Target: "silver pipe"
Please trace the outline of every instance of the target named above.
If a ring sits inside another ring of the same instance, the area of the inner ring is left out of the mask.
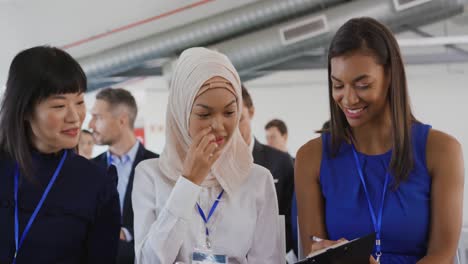
[[[372,17],[382,22],[390,27],[393,31],[401,31],[404,25],[422,25],[432,23],[438,20],[446,18],[462,12],[463,10],[463,4],[458,0],[433,0],[423,4],[401,11],[397,11],[392,0],[360,0],[340,5],[336,7],[295,19],[286,23],[281,24],[220,43],[209,47],[219,51],[227,55],[231,60],[241,75],[247,75],[256,69],[263,68],[281,63],[300,56],[315,48],[324,47],[328,45],[337,29],[347,21],[352,18],[365,16]],[[303,40],[289,45],[285,45],[282,40],[280,30],[285,27],[319,16],[320,15],[325,15],[328,25],[328,32],[312,37]]]
[[[204,46],[222,40],[229,38],[294,17],[315,11],[343,2],[343,0],[269,0],[254,3],[207,18],[191,24],[187,25],[125,44],[119,46],[99,53],[78,59],[79,62],[89,78],[107,76],[133,68],[141,64],[145,61],[161,57],[173,56],[184,49],[195,46]]]

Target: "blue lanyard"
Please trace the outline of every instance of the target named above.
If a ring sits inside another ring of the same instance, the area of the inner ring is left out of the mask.
[[[352,145],[352,149],[354,156],[358,173],[360,177],[368,203],[368,205],[374,228],[376,235],[376,255],[379,259],[382,253],[381,250],[381,227],[383,210],[386,192],[388,184],[389,178],[389,172],[386,173],[384,186],[381,200],[381,204],[377,211],[379,211],[378,218],[376,218],[372,205],[370,197],[367,188],[364,178],[362,170],[357,153],[355,149],[354,145]]]
[[[112,164],[113,159],[112,158],[111,154],[109,154],[111,153],[107,154],[107,167],[111,166]]]
[[[15,223],[14,227],[15,235],[15,252],[12,264],[15,264],[16,262],[17,255],[23,243],[25,238],[31,227],[49,192],[57,177],[60,171],[67,156],[68,150],[65,150],[63,154],[59,164],[55,171],[44,192],[41,198],[29,220],[24,230],[20,240],[18,240],[19,234],[19,229],[18,206],[18,189],[19,167],[16,163],[14,183],[14,190],[15,212]]]
[[[212,216],[217,207],[222,196],[224,192],[224,190],[222,190],[215,201],[211,208],[207,218],[206,216],[201,208],[198,203],[196,204],[200,215],[202,218],[205,224],[206,243],[208,248],[210,248],[211,247],[209,237],[209,231],[207,226],[208,222]]]

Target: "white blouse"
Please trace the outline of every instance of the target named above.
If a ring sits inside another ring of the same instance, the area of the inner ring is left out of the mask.
[[[159,168],[158,159],[151,159],[140,162],[136,169],[132,197],[134,216],[134,232],[136,259],[136,264],[168,264],[178,261],[187,264],[191,263],[191,256],[195,248],[205,245],[206,238],[204,222],[196,208],[197,201],[207,216],[214,202],[222,190],[221,186],[206,188],[195,184],[183,177],[179,177],[175,183],[163,175]],[[285,263],[280,240],[277,199],[272,176],[268,170],[258,165],[254,165],[245,183],[233,194],[224,193],[213,215],[208,223],[212,251],[216,254],[228,255],[228,263],[253,263],[257,264],[266,263]]]

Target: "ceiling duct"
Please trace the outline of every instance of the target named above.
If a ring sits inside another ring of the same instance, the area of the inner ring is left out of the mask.
[[[77,59],[89,78],[108,76],[131,69],[141,64],[145,61],[162,57],[172,56],[189,47],[209,45],[225,39],[230,38],[295,17],[310,13],[345,1],[343,0],[272,0],[257,2],[232,10],[165,32],[139,40],[135,41],[92,55]]]
[[[432,0],[393,0],[394,2],[395,8],[398,12],[399,11],[406,9],[411,8],[418,5],[431,1]]]
[[[280,29],[280,34],[281,40],[283,45],[290,45],[294,43],[320,35],[329,31],[328,28],[327,21],[325,16],[321,15],[322,16],[312,17],[309,19],[302,20],[297,23],[294,23]]]
[[[405,25],[420,25],[432,23],[438,20],[447,18],[463,11],[463,6],[459,0],[441,0],[419,1],[411,7],[404,9],[398,9],[396,0],[361,0],[348,3],[303,17],[262,30],[229,40],[210,47],[227,55],[231,60],[241,75],[249,75],[252,71],[274,65],[296,58],[313,49],[327,46],[338,28],[351,18],[365,16],[372,17],[384,23],[395,31],[401,31]],[[171,67],[164,68],[170,70]]]

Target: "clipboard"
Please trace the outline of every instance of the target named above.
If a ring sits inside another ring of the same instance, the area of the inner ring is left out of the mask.
[[[369,263],[369,257],[371,256],[375,243],[375,233],[371,233],[371,234],[349,241],[337,244],[333,246],[313,253],[306,258],[295,263],[298,264],[358,264]]]

